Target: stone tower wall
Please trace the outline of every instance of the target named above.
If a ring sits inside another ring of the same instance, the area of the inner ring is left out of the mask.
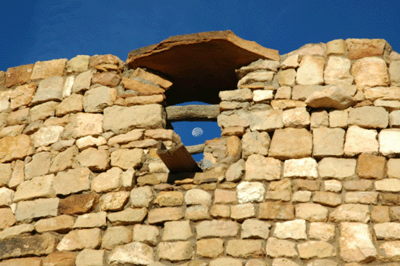
[[[220,92],[220,113],[217,119],[223,136],[206,142],[204,153],[207,169],[196,174],[176,173],[173,182],[167,168],[157,155],[157,143],[162,141],[167,148],[180,143],[180,137],[167,126],[164,92],[173,85],[171,81],[140,68],[128,69],[124,61],[112,55],[78,56],[70,60],[61,59],[10,68],[0,74],[0,266],[29,266],[165,265],[208,266],[243,265],[249,266],[340,265],[398,265],[400,254],[400,57],[385,40],[349,39],[308,45],[280,57],[280,61],[259,60],[237,70],[238,89]]]

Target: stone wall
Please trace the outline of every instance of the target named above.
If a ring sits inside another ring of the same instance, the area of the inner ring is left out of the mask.
[[[173,82],[140,68],[128,69],[124,61],[112,55],[78,56],[70,60],[60,59],[11,68],[0,75],[0,266],[55,266],[140,265],[233,266],[358,265],[400,265],[392,262],[400,260],[400,163],[400,111],[400,56],[383,40],[349,39],[332,41],[326,44],[310,44],[281,57],[279,61],[259,60],[237,70],[238,89],[220,92],[220,113],[218,123],[222,130],[222,137],[205,142],[204,156],[209,168],[202,172],[189,175],[182,172],[174,182],[156,152],[156,145],[161,140],[167,148],[180,142],[179,135],[167,128],[164,92],[171,88]]]

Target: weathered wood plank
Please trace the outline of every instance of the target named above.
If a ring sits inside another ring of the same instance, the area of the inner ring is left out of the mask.
[[[196,162],[191,155],[187,150],[183,144],[181,143],[172,147],[171,149],[167,150],[163,143],[159,142],[157,146],[157,154],[165,164],[171,172],[194,172],[201,171]]]
[[[188,105],[184,106],[170,106],[166,107],[167,120],[181,121],[185,120],[187,121],[216,120],[219,113],[219,105]]]

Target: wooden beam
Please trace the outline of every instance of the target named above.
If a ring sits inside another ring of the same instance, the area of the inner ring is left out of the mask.
[[[182,142],[172,147],[171,149],[167,150],[164,144],[160,141],[157,146],[157,154],[165,164],[171,172],[200,172],[202,171],[199,167],[196,162],[191,155],[186,149]]]
[[[185,106],[170,106],[166,107],[167,120],[176,121],[187,121],[216,120],[219,113],[219,105],[187,105]]]

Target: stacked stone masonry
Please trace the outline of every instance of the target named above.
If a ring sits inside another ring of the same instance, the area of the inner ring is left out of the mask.
[[[180,142],[179,136],[170,129],[166,129],[165,92],[174,84],[170,81],[142,68],[128,69],[124,61],[112,55],[78,56],[69,60],[61,59],[10,68],[0,76],[0,266],[73,266],[131,265],[240,266],[313,266],[400,265],[400,220],[400,57],[384,39],[348,39],[308,45],[280,57],[280,61],[261,59],[237,70],[238,87],[234,90],[220,92],[220,114],[217,119],[223,136],[205,143],[204,158],[212,163],[212,167],[187,178],[168,183],[168,169],[157,155],[157,142],[162,141],[168,148]]]

